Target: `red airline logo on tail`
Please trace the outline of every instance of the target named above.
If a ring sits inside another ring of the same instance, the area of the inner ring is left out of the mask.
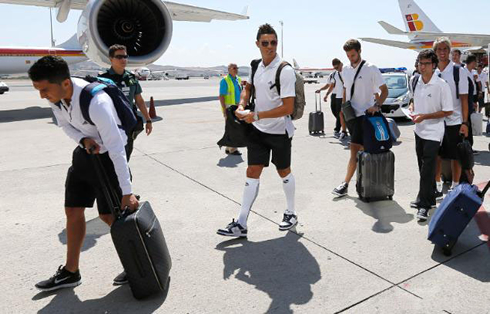
[[[419,15],[417,14],[408,14],[406,15],[405,15],[407,22],[409,28],[411,32],[420,31],[423,29],[423,22],[419,21]]]

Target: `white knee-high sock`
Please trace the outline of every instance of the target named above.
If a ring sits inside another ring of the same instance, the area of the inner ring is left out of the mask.
[[[260,183],[259,179],[248,178],[247,177],[243,195],[241,208],[238,219],[238,223],[245,228],[247,227],[247,221],[249,213],[254,202],[258,194]]]
[[[283,183],[283,187],[287,202],[287,208],[285,212],[287,214],[296,214],[295,209],[295,179],[292,173],[290,173],[290,174],[283,178],[282,179]]]

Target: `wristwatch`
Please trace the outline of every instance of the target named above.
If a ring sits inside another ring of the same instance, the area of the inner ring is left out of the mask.
[[[259,120],[259,115],[257,114],[259,114],[256,110],[254,113],[254,120],[257,121]]]
[[[469,127],[469,125],[468,121],[464,122],[462,124],[468,127]]]

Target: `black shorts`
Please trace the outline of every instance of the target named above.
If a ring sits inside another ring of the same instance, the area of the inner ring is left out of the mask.
[[[458,160],[459,158],[457,148],[458,143],[462,142],[462,136],[460,135],[460,131],[461,125],[448,126],[445,126],[445,131],[443,140],[439,155],[444,159]]]
[[[361,117],[355,117],[357,118],[351,120],[346,123],[348,129],[351,136],[351,143],[362,145],[363,145],[363,124],[364,116],[359,116]]]
[[[291,145],[292,139],[286,134],[272,134],[261,132],[252,126],[252,130],[250,134],[249,142],[247,149],[248,165],[262,165],[268,168],[271,157],[271,151],[272,153],[272,162],[278,170],[281,170],[289,168],[291,164]]]
[[[97,205],[99,214],[111,214],[111,210],[105,198],[96,172],[95,171],[93,161],[91,160],[92,156],[87,153],[84,149],[77,147],[73,153],[72,165],[68,170],[65,186],[65,207],[93,207],[94,201],[97,200]],[[119,198],[122,198],[122,192],[119,186],[119,182],[112,161],[107,153],[99,155],[103,166],[111,183]]]

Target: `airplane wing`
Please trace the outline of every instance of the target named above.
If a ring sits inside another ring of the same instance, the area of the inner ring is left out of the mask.
[[[171,14],[174,21],[210,22],[212,20],[240,20],[249,19],[247,12],[248,8],[246,6],[242,14],[232,13],[183,4],[164,1]],[[48,7],[61,7],[63,3],[69,3],[62,0],[0,0],[0,3],[8,4],[25,5]],[[83,10],[89,0],[71,0],[69,9]]]
[[[188,5],[164,1],[165,4],[169,10],[171,14],[174,21],[184,21],[205,22],[209,22],[214,19],[215,20],[238,20],[249,19],[246,13],[247,9],[246,7],[243,14],[230,13],[221,11]]]
[[[419,45],[413,43],[397,41],[380,39],[376,38],[359,38],[362,40],[368,42],[385,45],[388,46],[401,48],[414,50],[415,49],[420,49]]]
[[[51,7],[53,8],[62,6],[63,0],[7,0],[0,0],[0,3],[8,4],[23,5],[39,6],[46,7]],[[84,9],[88,1],[89,0],[71,0],[71,4],[70,7],[71,9],[82,10]]]

